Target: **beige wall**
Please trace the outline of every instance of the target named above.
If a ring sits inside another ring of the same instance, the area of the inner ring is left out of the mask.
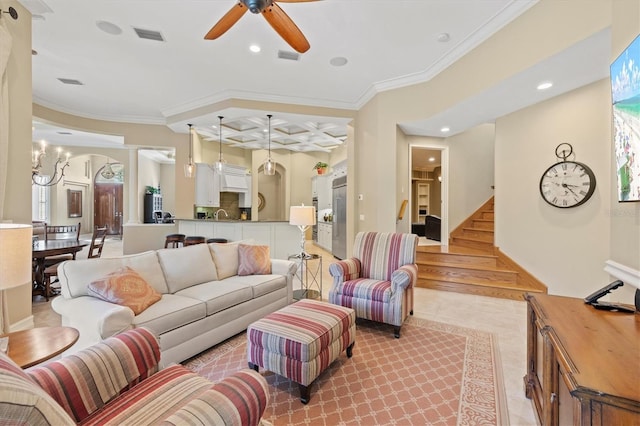
[[[609,278],[603,269],[609,254],[610,220],[610,185],[612,178],[610,171],[611,145],[610,92],[608,80],[603,80],[501,118],[496,123],[496,224],[495,238],[497,246],[547,285],[550,293],[575,296],[586,295],[605,284]],[[539,181],[542,174],[547,168],[558,161],[555,156],[555,147],[562,142],[571,143],[576,155],[575,160],[585,163],[593,170],[597,181],[595,193],[587,203],[576,208],[561,209],[550,206],[540,196]]]

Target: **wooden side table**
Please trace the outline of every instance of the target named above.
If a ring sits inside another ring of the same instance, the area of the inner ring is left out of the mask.
[[[22,368],[27,368],[52,358],[69,348],[79,339],[79,332],[73,327],[60,327],[41,327],[5,334],[0,337],[9,337],[8,355],[12,360]]]

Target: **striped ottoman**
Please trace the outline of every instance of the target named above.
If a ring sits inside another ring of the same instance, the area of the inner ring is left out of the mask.
[[[309,389],[312,382],[346,349],[347,356],[351,357],[355,339],[355,313],[353,309],[319,301],[305,299],[283,308],[251,324],[247,330],[248,341],[247,350],[249,367],[257,371],[260,367],[285,377],[299,384],[301,402],[306,405],[310,398]]]

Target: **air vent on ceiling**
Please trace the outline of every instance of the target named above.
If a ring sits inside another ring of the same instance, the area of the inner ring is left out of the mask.
[[[278,53],[278,58],[282,59],[298,61],[300,57],[300,54],[295,52],[279,50]]]
[[[74,79],[60,78],[57,79],[63,83],[63,84],[74,85],[84,85],[83,83],[78,80]]]
[[[147,30],[138,28],[134,28],[134,30],[138,36],[139,38],[152,40],[159,41],[164,41],[164,39],[160,32],[151,30]]]

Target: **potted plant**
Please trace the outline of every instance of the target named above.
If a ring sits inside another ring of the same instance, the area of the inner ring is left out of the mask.
[[[316,170],[318,175],[321,175],[325,173],[328,167],[328,164],[324,162],[319,161],[314,165],[313,169]]]

